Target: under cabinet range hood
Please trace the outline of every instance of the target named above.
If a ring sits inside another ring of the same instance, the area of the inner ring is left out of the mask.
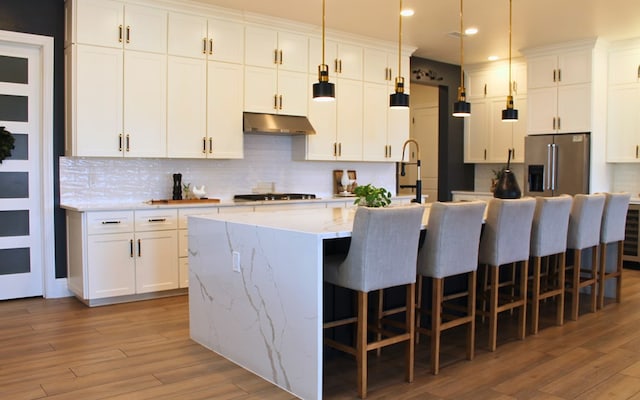
[[[307,135],[316,133],[308,118],[303,116],[296,116],[260,113],[243,112],[243,133],[295,135]]]

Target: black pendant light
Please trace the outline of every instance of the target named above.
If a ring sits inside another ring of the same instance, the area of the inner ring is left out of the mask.
[[[400,9],[399,12],[399,18],[398,63],[398,75],[395,79],[395,92],[390,95],[390,104],[389,102],[391,108],[409,108],[409,95],[404,92],[404,79],[401,75],[402,71],[401,69],[402,51],[402,15],[401,13],[403,9],[402,4],[402,0],[399,0]]]
[[[512,45],[511,41],[512,33],[512,0],[509,0],[509,75],[509,93],[506,104],[506,109],[502,109],[502,122],[518,122],[518,110],[514,108],[514,104],[512,92],[511,67],[512,56],[511,51]]]
[[[335,101],[335,85],[329,82],[329,69],[327,64],[325,64],[325,0],[323,0],[322,3],[322,63],[318,67],[318,82],[313,84],[313,97],[314,101]]]
[[[463,39],[464,35],[463,28],[463,0],[460,0],[460,70],[460,85],[458,88],[458,96],[456,101],[453,106],[453,111],[452,115],[455,117],[467,117],[471,115],[471,107],[470,103],[466,101],[466,91],[464,85],[464,54]]]

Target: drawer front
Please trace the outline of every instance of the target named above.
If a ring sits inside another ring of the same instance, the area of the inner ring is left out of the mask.
[[[188,257],[188,230],[186,229],[180,229],[178,232],[178,257],[185,258],[183,257]]]
[[[88,234],[124,233],[133,232],[134,226],[134,213],[131,211],[98,211],[94,212],[86,212],[87,224],[87,230]]]
[[[135,212],[135,228],[136,232],[162,230],[177,229],[177,209],[156,209],[152,210],[139,210]]]
[[[188,224],[188,215],[203,215],[218,214],[218,207],[199,207],[197,208],[190,208],[178,209],[178,228],[183,229],[187,228]]]

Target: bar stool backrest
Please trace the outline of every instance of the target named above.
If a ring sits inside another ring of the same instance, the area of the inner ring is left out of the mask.
[[[593,194],[575,194],[573,201],[569,221],[569,226],[567,240],[567,248],[579,250],[599,245],[602,216],[605,200],[605,195],[601,193]]]
[[[536,197],[536,205],[533,218],[531,237],[530,256],[541,257],[562,253],[566,251],[566,247],[569,218],[573,198],[569,195],[561,195],[556,197]]]
[[[630,193],[605,193],[605,201],[602,218],[602,223],[600,235],[600,243],[610,243],[624,240],[625,236],[626,217],[630,200]]]

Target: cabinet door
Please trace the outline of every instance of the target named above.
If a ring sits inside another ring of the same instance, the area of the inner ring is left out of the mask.
[[[120,146],[123,122],[123,52],[118,49],[80,45],[76,45],[75,52],[75,97],[73,101],[75,109],[71,116],[75,119],[75,156],[86,156],[117,157],[123,154]]]
[[[609,84],[613,85],[629,83],[635,83],[640,81],[640,49],[630,49],[628,50],[611,52],[609,56]]]
[[[120,234],[89,235],[87,239],[87,262],[88,288],[89,298],[93,299],[134,294],[136,281],[135,272],[135,265],[133,249],[133,237],[129,232]]]
[[[168,54],[171,55],[204,59],[207,53],[209,45],[207,41],[207,19],[199,16],[171,12],[168,16]]]
[[[555,87],[557,79],[557,71],[558,60],[556,55],[551,55],[547,56],[541,56],[528,58],[527,69],[528,89],[537,88],[542,88]]]
[[[387,130],[388,126],[387,119],[389,105],[387,84],[364,83],[363,121],[364,127],[363,131],[366,132],[366,141],[363,141],[363,161],[388,161],[387,154]]]
[[[207,158],[221,158],[230,159],[243,158],[243,122],[242,118],[243,100],[243,65],[209,61],[208,67],[207,124],[207,134],[209,138],[207,145]]]
[[[127,4],[125,7],[125,21],[124,36],[125,48],[130,50],[147,51],[165,54],[167,49],[167,12],[163,10],[154,8]]]
[[[135,233],[135,271],[136,293],[146,293],[179,288],[178,251],[177,230],[171,230],[169,231],[155,231]]]
[[[124,39],[124,8],[123,3],[117,1],[107,0],[77,0],[75,4],[77,9],[75,22],[76,26],[76,43],[111,47],[118,48],[122,48]]]
[[[392,69],[391,72],[389,67],[394,59],[391,55],[386,52],[374,49],[366,48],[364,50],[364,74],[363,76],[365,81],[380,84],[386,84],[389,82],[393,82],[395,77]],[[407,81],[409,77],[405,77]]]
[[[248,65],[269,68],[275,68],[277,59],[277,32],[273,30],[251,26],[245,27],[245,64]]]
[[[527,66],[525,62],[520,62],[512,65],[512,90],[514,95],[523,95],[527,93]]]
[[[314,77],[313,83],[318,82],[318,67],[322,62],[322,41],[318,38],[309,38],[309,55],[308,70]],[[325,62],[329,68],[329,77],[331,82],[335,83],[336,71],[335,66],[335,62],[337,59],[337,43],[332,41],[327,40],[325,43]]]
[[[513,151],[512,158],[512,162],[519,163],[523,163],[525,152],[524,142],[527,135],[528,108],[527,101],[527,97],[521,96],[514,99],[516,109],[518,109],[519,114],[519,118],[517,122],[512,122],[513,129],[512,144]]]
[[[477,71],[468,71],[467,75],[466,94],[469,99],[478,98],[483,98],[487,96],[488,86],[489,85],[488,81],[491,73],[487,70],[479,70]]]
[[[209,60],[221,61],[241,64],[244,59],[244,26],[238,23],[216,19],[209,19],[208,24],[209,56]]]
[[[637,85],[631,85],[611,87],[609,91],[608,110],[607,141],[607,161],[612,162],[640,162],[638,155],[638,146],[640,143],[640,115],[636,106],[640,103],[640,90]]]
[[[570,85],[582,83],[590,83],[592,75],[591,68],[592,63],[591,58],[591,49],[580,50],[564,52],[558,56],[558,67],[560,71],[560,75],[557,82],[561,85]]]
[[[321,102],[313,101],[309,95],[308,102],[308,117],[316,133],[315,135],[309,135],[304,138],[306,141],[306,150],[305,158],[309,160],[334,160],[336,157],[334,153],[334,145],[336,145],[336,102]],[[309,75],[309,85],[317,81],[316,77]]]
[[[389,157],[386,161],[401,161],[402,149],[403,144],[410,137],[410,109],[393,109],[387,108],[388,121],[387,138],[387,144],[389,147]],[[388,95],[385,99],[388,107]]]
[[[207,88],[206,61],[195,58],[168,56],[167,111],[167,157],[205,158],[208,150],[206,141],[207,119],[206,109],[207,105]]]
[[[362,80],[363,76],[363,47],[353,45],[340,43],[337,47],[337,66],[335,61],[333,68],[340,70],[339,71],[338,75],[342,78],[358,80]]]
[[[528,134],[542,134],[555,132],[554,121],[557,115],[557,87],[536,89],[528,88]]]
[[[513,148],[513,144],[512,140],[513,134],[513,125],[518,122],[502,122],[502,111],[506,105],[505,99],[495,99],[490,102],[489,128],[490,136],[490,141],[488,161],[499,163],[506,163],[508,156],[509,150]],[[519,107],[515,107],[519,110]]]
[[[582,84],[580,85],[562,85],[558,87],[558,119],[557,128],[559,133],[589,132],[591,129],[591,122],[590,118],[591,112],[591,84]]]
[[[244,91],[244,111],[263,113],[273,113],[277,111],[278,100],[277,97],[277,71],[273,68],[268,68],[245,66]]]
[[[465,134],[464,151],[464,163],[480,163],[487,162],[489,142],[489,115],[490,109],[487,102],[483,101],[470,102],[472,111],[471,116],[465,118],[464,125]]]
[[[337,127],[337,136],[339,147],[339,154],[338,159],[345,160],[358,161],[362,160],[363,148],[362,150],[363,140],[363,82],[347,79],[339,79],[336,85]]]
[[[125,156],[134,157],[166,157],[166,88],[167,82],[166,67],[166,55],[129,51],[125,51],[124,62],[124,116]]]
[[[306,74],[308,67],[308,39],[306,36],[292,33],[278,32],[278,49],[281,54],[279,55],[280,59],[280,63],[277,67],[281,70],[301,72]]]
[[[279,105],[278,114],[307,116],[307,106],[309,94],[308,75],[307,73],[292,72],[280,70],[278,73],[278,92],[280,97],[278,101]]]

